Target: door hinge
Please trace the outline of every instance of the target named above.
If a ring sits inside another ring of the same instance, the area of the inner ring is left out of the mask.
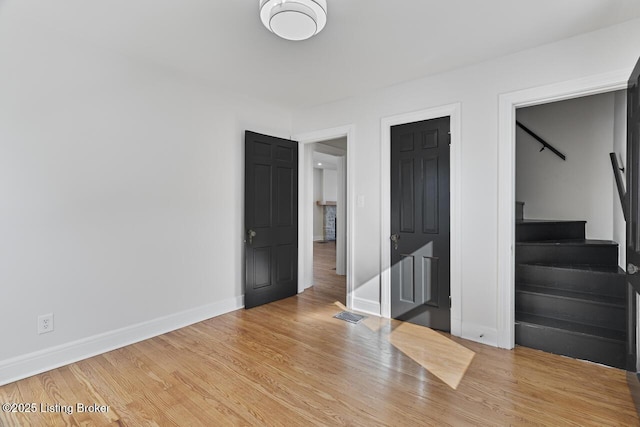
[[[452,306],[452,300],[450,295],[449,297],[449,308],[453,307]]]

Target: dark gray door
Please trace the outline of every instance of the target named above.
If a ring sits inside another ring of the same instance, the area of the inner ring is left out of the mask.
[[[245,288],[245,309],[292,296],[297,294],[298,229],[298,146],[297,142],[246,131],[245,136],[245,238],[246,269]]]
[[[449,117],[435,119],[391,127],[391,263],[391,316],[395,318],[446,331],[450,331],[450,205],[449,182]]]
[[[627,316],[628,320],[627,327],[628,341],[627,352],[627,370],[636,371],[636,306],[635,302],[636,292],[640,291],[640,248],[640,123],[640,60],[630,76],[627,94],[627,193],[627,247],[626,251],[628,288],[627,297]]]

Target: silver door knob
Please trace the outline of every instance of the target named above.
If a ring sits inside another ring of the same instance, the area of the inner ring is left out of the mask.
[[[640,268],[637,266],[631,263],[629,263],[627,267],[627,274],[632,275],[633,275],[639,272],[640,270]]]
[[[254,236],[255,237],[257,233],[254,230],[250,229],[249,229],[247,233],[249,239],[249,243],[251,246],[252,242]]]
[[[390,240],[393,241],[394,245],[394,249],[397,250],[398,250],[398,242],[400,238],[400,235],[398,234],[393,234],[390,236]]]

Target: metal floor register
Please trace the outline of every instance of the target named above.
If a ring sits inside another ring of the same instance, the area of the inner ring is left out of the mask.
[[[346,311],[343,311],[333,316],[335,318],[340,319],[346,321],[350,323],[356,324],[366,318],[366,316],[360,315]]]

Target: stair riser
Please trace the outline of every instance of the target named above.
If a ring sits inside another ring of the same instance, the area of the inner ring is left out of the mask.
[[[620,274],[596,272],[580,270],[562,269],[539,266],[527,265],[518,265],[516,268],[516,282],[567,290],[624,298],[626,295],[626,281],[625,276]]]
[[[562,223],[526,223],[516,224],[516,242],[535,241],[557,240],[572,239],[585,239],[585,222],[564,222]]]
[[[525,243],[523,244],[518,244],[516,250],[516,264],[527,263],[547,263],[570,264],[585,264],[596,265],[617,266],[618,250],[616,245],[601,246],[577,245],[529,245]]]
[[[521,312],[564,320],[611,329],[620,330],[625,330],[625,310],[624,306],[614,306],[607,304],[599,304],[595,302],[577,300],[542,294],[516,291],[516,312]]]
[[[626,350],[624,342],[605,339],[588,335],[578,334],[567,331],[552,328],[540,327],[535,325],[516,323],[515,334],[515,340],[517,344],[524,346],[538,349],[552,353],[580,359],[588,360],[622,369],[625,369],[626,362],[625,358]]]

